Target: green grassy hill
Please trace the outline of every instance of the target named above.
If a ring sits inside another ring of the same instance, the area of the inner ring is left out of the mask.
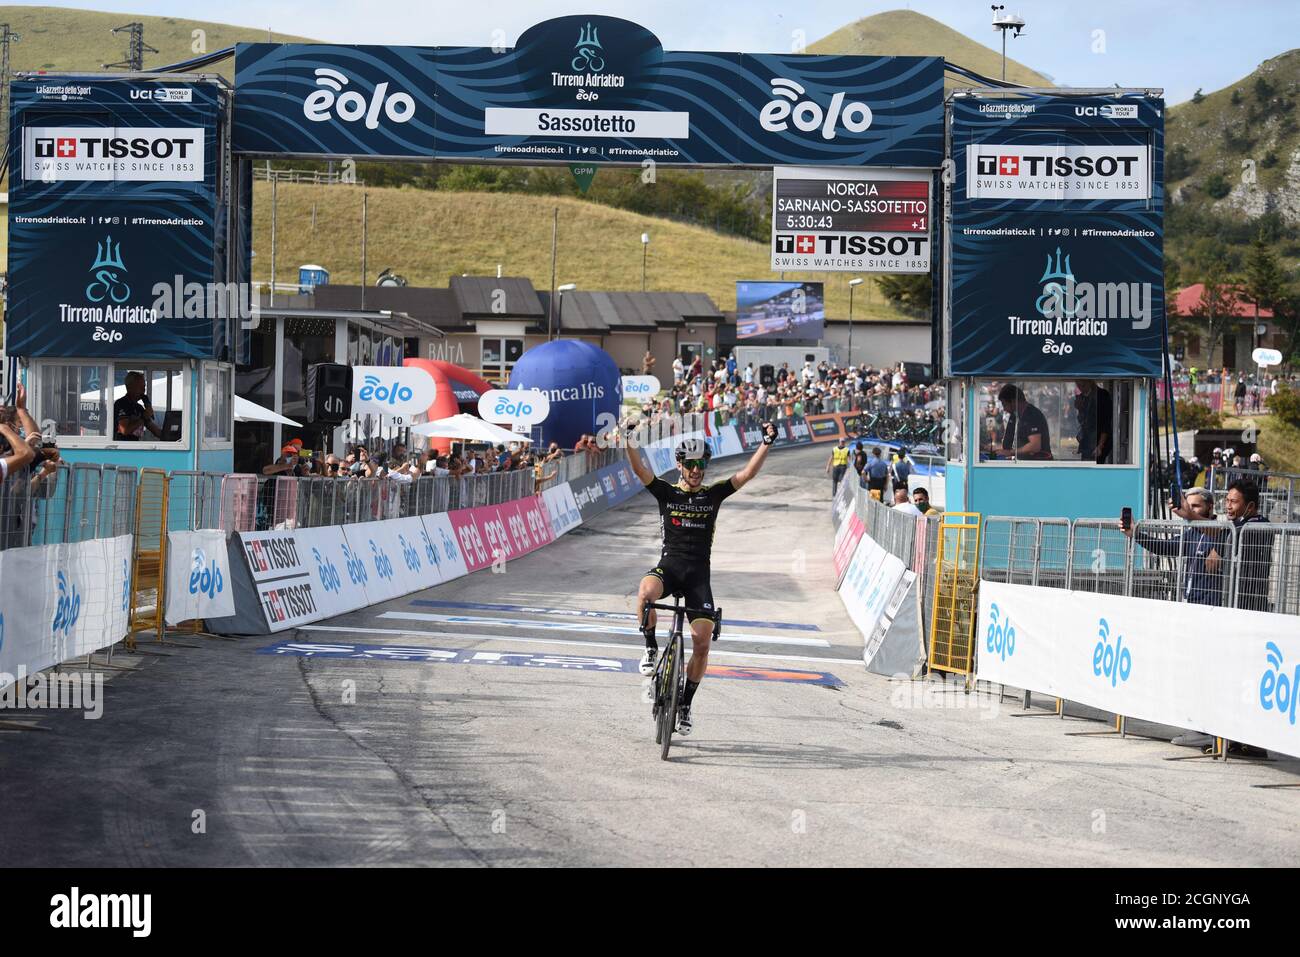
[[[999,43],[998,51],[982,44],[930,17],[908,10],[895,10],[867,17],[845,26],[808,46],[808,53],[913,56],[936,55],[988,77],[999,78],[1001,74],[1000,37],[989,27],[988,43]],[[1050,79],[1007,57],[1007,81],[1035,87],[1050,87],[1055,85]],[[946,87],[976,85],[964,79],[948,77]],[[1014,48],[1016,41],[1009,38],[1009,50]]]
[[[720,309],[735,309],[734,280],[773,278],[767,246],[698,227],[641,215],[572,198],[367,187],[368,222],[367,267],[371,283],[386,266],[406,277],[413,286],[445,286],[452,274],[494,275],[499,263],[507,276],[527,276],[538,289],[550,289],[552,210],[559,208],[556,283],[576,283],[581,290],[641,290],[642,232],[650,233],[647,289],[707,292]],[[352,284],[359,282],[362,190],[356,187],[280,184],[277,193],[277,282],[295,281],[299,264],[316,263],[330,269],[332,282]],[[268,183],[255,183],[254,279],[270,280],[271,189]],[[848,312],[848,274],[786,273],[786,278],[825,281],[828,314],[842,318]],[[854,299],[854,320],[908,318],[887,305],[876,290],[868,296],[860,290]]]
[[[1213,262],[1225,263],[1229,270],[1240,269],[1246,242],[1262,224],[1268,229],[1274,247],[1291,269],[1300,266],[1300,52],[1300,48],[1270,59],[1235,84],[1168,110],[1166,182],[1170,204],[1167,255],[1184,264],[1179,285],[1200,280],[1202,271]],[[1215,217],[1227,225],[1216,229]]]
[[[146,53],[144,59],[145,70],[186,60],[205,52],[213,52],[241,41],[264,41],[268,39],[268,30],[202,21],[124,13],[113,13],[58,7],[0,5],[0,23],[6,22],[22,39],[10,47],[11,67],[15,72],[45,70],[50,72],[101,71],[104,64],[124,60],[127,43],[125,34],[112,35],[111,29],[136,21],[144,24],[144,43],[159,49],[157,54]],[[233,59],[209,68],[233,80]],[[312,42],[301,37],[271,33],[270,38],[277,42]],[[195,38],[194,30],[205,31],[202,37]],[[197,51],[193,47],[201,40],[204,48]]]

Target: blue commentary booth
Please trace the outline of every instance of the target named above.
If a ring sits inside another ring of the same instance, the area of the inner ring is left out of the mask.
[[[949,387],[946,469],[948,508],[1005,516],[1086,518],[1118,516],[1126,505],[1138,519],[1147,515],[1152,383],[1166,353],[1162,240],[1163,178],[1163,101],[1158,90],[1125,90],[1072,92],[965,90],[949,98],[951,181],[948,187],[942,328],[936,328],[936,350]]]
[[[248,315],[246,284],[247,224],[228,216],[229,194],[242,188],[229,160],[230,89],[218,76],[175,75],[135,76],[22,75],[11,84],[9,290],[6,318],[6,352],[23,360],[29,408],[46,435],[56,436],[65,460],[184,470],[228,471],[232,466],[234,350],[241,319]],[[123,397],[130,372],[141,373],[161,436],[144,430],[138,442],[117,437],[114,404]]]

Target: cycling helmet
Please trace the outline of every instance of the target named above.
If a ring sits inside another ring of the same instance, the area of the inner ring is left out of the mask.
[[[679,464],[689,458],[702,458],[707,462],[711,459],[712,453],[708,443],[700,439],[688,439],[679,444],[675,453],[675,459]]]

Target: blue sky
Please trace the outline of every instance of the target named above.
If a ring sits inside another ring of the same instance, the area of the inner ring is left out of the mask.
[[[226,0],[218,5],[187,0],[130,0],[126,2],[68,3],[45,0],[45,4],[225,22],[340,42],[424,45],[491,45],[500,30],[508,45],[532,23],[567,13],[601,13],[623,17],[651,28],[668,49],[774,52],[790,50],[792,35],[801,29],[809,43],[860,17],[904,6],[925,14],[994,49],[1000,43],[991,26],[990,3],[977,0],[917,0],[911,3],[834,0],[662,0],[656,3],[627,0],[482,0],[470,4],[445,0]],[[1171,105],[1188,99],[1199,86],[1212,92],[1250,73],[1260,62],[1300,45],[1300,4],[1292,0],[1089,0],[1085,2],[1030,1],[1005,5],[1028,21],[1024,37],[1008,40],[1008,55],[1068,86],[1162,86]]]

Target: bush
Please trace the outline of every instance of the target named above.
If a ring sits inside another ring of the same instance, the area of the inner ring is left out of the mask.
[[[1270,413],[1283,422],[1296,428],[1300,428],[1300,393],[1293,389],[1279,386],[1278,393],[1267,397],[1265,404]]]
[[[1216,200],[1221,199],[1227,196],[1231,190],[1231,186],[1222,173],[1217,172],[1210,175],[1205,181],[1203,187],[1206,193]]]
[[[1178,430],[1216,429],[1222,427],[1222,419],[1220,414],[1197,402],[1183,399],[1177,399],[1175,405]]]

